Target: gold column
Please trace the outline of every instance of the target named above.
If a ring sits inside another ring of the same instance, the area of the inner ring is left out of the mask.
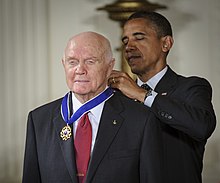
[[[105,6],[97,8],[97,10],[103,10],[107,11],[110,19],[119,22],[121,27],[122,28],[125,22],[130,15],[135,12],[138,11],[142,10],[147,11],[154,11],[157,9],[166,9],[166,6],[157,4],[158,3],[151,3],[145,0],[118,0],[114,2],[115,3],[105,5]],[[133,74],[132,74],[128,65],[125,59],[124,58],[122,50],[122,46],[119,46],[121,47],[117,50],[121,51],[121,59],[122,67],[121,65],[122,71],[128,72],[127,73],[134,78]]]

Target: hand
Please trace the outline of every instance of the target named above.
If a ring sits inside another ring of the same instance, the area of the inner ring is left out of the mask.
[[[108,80],[108,83],[112,88],[116,88],[120,90],[123,94],[132,99],[139,100],[137,101],[144,102],[144,100],[146,92],[143,88],[139,87],[136,83],[127,73],[120,71],[113,70]]]

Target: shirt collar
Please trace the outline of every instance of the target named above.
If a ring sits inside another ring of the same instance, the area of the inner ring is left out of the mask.
[[[143,82],[138,78],[137,77],[137,82],[138,86],[141,86],[143,84],[148,84],[153,90],[157,87],[156,86],[161,79],[165,74],[168,68],[167,65],[166,67],[151,78],[145,83]]]
[[[103,102],[101,103],[95,107],[90,110],[90,114],[98,121],[100,121],[101,115],[103,113],[99,112],[102,111],[104,106],[104,103],[106,102]],[[72,96],[72,100],[73,102],[71,103],[75,104],[73,106],[73,111],[76,111],[83,105],[75,96],[73,92]]]

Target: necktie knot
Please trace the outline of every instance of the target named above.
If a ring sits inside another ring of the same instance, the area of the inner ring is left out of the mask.
[[[90,122],[89,123],[88,113],[87,113],[83,115],[80,120],[78,125],[80,125],[80,126],[85,128],[88,127]],[[77,129],[78,129],[78,128],[77,127]]]

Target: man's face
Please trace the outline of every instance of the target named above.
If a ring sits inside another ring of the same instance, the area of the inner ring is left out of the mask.
[[[132,72],[136,74],[141,76],[147,73],[148,72],[158,72],[163,66],[164,68],[164,53],[162,50],[163,43],[162,38],[159,38],[154,28],[150,22],[142,18],[139,18],[128,21],[124,26],[122,38],[122,41],[124,45],[124,55],[130,67]]]
[[[96,40],[94,43],[94,39],[85,39],[81,38],[77,39],[71,41],[68,45],[65,52],[65,61],[63,61],[66,77],[68,87],[72,91],[77,95],[82,96],[87,96],[89,99],[94,97],[104,90],[107,85],[107,80],[114,66],[114,62],[105,60],[106,58],[104,54],[104,48],[100,47],[100,45]]]

